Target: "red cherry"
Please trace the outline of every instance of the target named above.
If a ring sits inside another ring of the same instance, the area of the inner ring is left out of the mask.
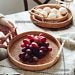
[[[40,49],[44,51],[47,49],[43,46],[41,46]]]
[[[38,59],[35,55],[33,58],[34,63],[35,62],[39,61],[38,60]]]
[[[38,42],[39,40],[38,36],[35,36],[34,38],[34,42]]]
[[[46,38],[43,36],[41,36],[39,40],[41,41],[39,42],[46,42]]]
[[[43,52],[43,50],[39,50],[39,54],[41,55],[45,54]]]
[[[29,56],[26,52],[25,57],[25,59],[29,59]]]
[[[32,50],[28,49],[25,51],[29,54],[32,52],[30,51]]]
[[[27,44],[25,46],[27,50],[29,47],[29,45]]]
[[[21,60],[24,59],[25,54],[19,54],[19,57]]]
[[[24,44],[28,44],[29,45],[30,44],[30,40],[26,39],[23,39]]]
[[[45,42],[44,46],[47,47],[49,46],[49,42]]]
[[[34,35],[28,35],[29,36],[27,36],[29,40],[30,38],[30,41],[34,41]]]
[[[22,48],[26,46],[25,45],[23,42],[21,45]]]
[[[29,45],[29,49],[33,50],[31,49],[33,49],[32,45]]]
[[[40,33],[39,36],[44,36],[44,34],[42,33]]]
[[[34,42],[31,43],[33,44],[31,44],[33,48],[38,48],[38,44]]]
[[[26,47],[24,47],[23,49],[22,47],[22,52],[25,52],[26,51]]]
[[[48,51],[51,52],[52,50],[52,48],[50,47],[48,47]]]

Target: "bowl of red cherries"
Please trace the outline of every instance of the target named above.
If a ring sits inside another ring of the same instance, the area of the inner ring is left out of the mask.
[[[25,39],[23,39],[23,41],[21,45],[22,50],[21,48],[22,52],[23,53],[19,54],[20,61],[21,60],[24,62],[29,62],[33,63],[37,62],[41,59],[45,57],[46,55],[52,51],[52,47],[49,46],[49,43],[46,39],[46,38],[43,33],[41,33],[38,35],[33,36],[35,35],[27,35],[27,38]]]
[[[28,70],[33,70],[31,71],[36,70],[42,70],[52,66],[57,62],[60,57],[60,53],[57,57],[57,55],[60,49],[60,45],[61,46],[59,42],[56,38],[49,34],[44,32],[38,31],[27,31],[29,32],[25,32],[23,33],[18,35],[12,39],[9,43],[7,50],[10,61],[12,62],[17,66],[23,69]]]

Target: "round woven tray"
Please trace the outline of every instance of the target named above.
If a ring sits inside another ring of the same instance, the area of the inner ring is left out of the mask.
[[[5,21],[2,21],[0,20],[0,32],[2,32],[5,35],[0,37],[0,48],[5,48],[6,49],[8,44],[9,44],[9,41],[14,37],[17,35],[17,32],[15,26],[13,25],[13,23],[10,22],[10,21],[8,21],[8,24],[5,24],[5,25],[1,24],[1,22],[5,23]],[[9,25],[8,25],[9,24]]]
[[[57,54],[60,48],[60,44],[57,39],[52,36],[52,35],[42,32],[34,31],[29,31],[31,32],[26,32],[18,35],[10,41],[9,45],[7,49],[8,50],[8,54],[9,58],[11,61],[12,62],[17,66],[23,69],[28,70],[42,70],[52,66],[57,62],[60,57],[60,53],[57,57]],[[39,35],[41,33],[45,34],[44,35],[47,39],[47,40],[50,44],[53,50],[52,51],[52,52],[48,54],[43,58],[38,61],[37,64],[33,64],[29,63],[30,64],[23,63],[20,61],[18,56],[21,52],[21,46],[20,48],[23,39],[27,37],[27,35],[31,34],[29,35],[33,34],[34,35]]]
[[[64,27],[68,25],[72,22],[72,18],[73,18],[71,11],[67,8],[66,8],[68,12],[67,13],[66,15],[61,18],[58,18],[54,20],[52,20],[48,18],[44,19],[44,21],[42,21],[39,17],[34,15],[30,13],[30,17],[33,23],[37,25],[38,26],[44,27],[47,28],[59,28]],[[40,8],[41,7],[42,8],[47,6],[48,7],[55,8],[59,9],[61,7],[55,4],[46,4],[44,5],[40,5],[33,8]]]
[[[41,8],[42,9],[45,7],[50,7],[51,9],[54,8],[58,9],[62,6],[60,6],[56,4],[43,4],[45,5],[40,5],[35,7],[31,9],[31,11],[35,9]],[[67,14],[59,18],[54,19],[46,18],[44,16],[43,20],[46,21],[56,21],[60,22],[66,20],[68,17],[68,13],[65,13]],[[39,16],[36,16],[36,15],[34,16],[38,19],[41,20],[43,19]],[[31,13],[31,15],[32,15],[32,14]]]

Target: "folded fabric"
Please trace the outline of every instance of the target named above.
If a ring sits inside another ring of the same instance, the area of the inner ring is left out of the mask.
[[[0,61],[6,58],[7,58],[7,50],[3,48],[0,48]],[[4,37],[4,35],[1,31],[0,33],[0,37]]]

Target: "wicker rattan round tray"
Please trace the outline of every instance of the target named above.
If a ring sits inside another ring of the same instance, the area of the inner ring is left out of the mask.
[[[57,57],[58,52],[60,48],[60,44],[57,39],[52,36],[52,35],[42,32],[34,31],[29,31],[31,32],[26,32],[18,35],[11,40],[8,46],[7,51],[8,49],[8,54],[9,58],[11,61],[12,62],[17,66],[23,69],[28,70],[42,70],[52,66],[53,65],[57,62],[60,57],[60,53]],[[47,40],[50,44],[53,49],[51,53],[48,54],[43,58],[38,61],[37,64],[33,64],[33,65],[29,63],[29,64],[22,63],[19,59],[18,55],[21,53],[21,46],[20,46],[22,42],[23,39],[27,37],[28,33],[29,34],[37,35],[41,33],[45,34],[44,35],[47,39]]]
[[[45,21],[43,21],[38,17],[34,15],[31,13],[30,12],[30,17],[33,23],[37,25],[38,26],[48,28],[59,28],[64,27],[68,25],[70,25],[70,24],[72,21],[73,16],[72,15],[71,11],[67,8],[66,8],[68,12],[67,13],[66,15],[61,18],[58,18],[54,20],[49,19],[47,18],[43,20]],[[55,4],[46,4],[44,5],[40,5],[33,8],[42,8],[47,6],[48,7],[54,8],[52,7],[54,7],[58,9],[61,7]]]

